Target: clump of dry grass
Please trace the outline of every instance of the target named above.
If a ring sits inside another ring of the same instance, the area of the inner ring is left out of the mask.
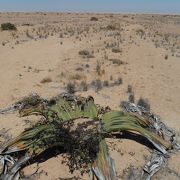
[[[140,36],[141,38],[145,35],[145,31],[142,29],[137,29],[136,32],[136,34]]]
[[[96,17],[92,17],[91,16],[90,21],[98,21],[98,18]]]
[[[112,30],[112,31],[117,29],[116,25],[112,24],[108,24],[110,25],[107,25],[105,29],[108,30]]]
[[[129,85],[128,84],[127,93],[132,93],[132,87],[133,86]]]
[[[114,81],[114,85],[119,85],[123,83],[123,81],[121,77],[118,78],[118,79]]]
[[[88,89],[88,83],[87,85],[86,81],[82,81],[79,86],[79,90],[82,91],[87,91]]]
[[[102,67],[99,61],[97,61],[96,69],[96,73],[100,76],[103,74],[105,74],[105,70],[103,69],[102,68]]]
[[[15,30],[17,30],[16,26],[14,24],[7,22],[9,23],[3,23],[1,24],[1,28],[3,31],[8,30],[12,30],[10,31]]]
[[[119,66],[125,63],[121,60],[119,59],[109,59],[109,61],[110,61],[114,64]]]
[[[103,83],[103,84],[104,87],[108,87],[109,85],[109,81],[108,80],[104,80]]]
[[[123,51],[119,48],[117,47],[113,47],[115,48],[112,48],[112,52],[115,53],[119,53]]]
[[[48,83],[52,82],[52,79],[50,77],[46,77],[44,78],[39,82],[42,83]]]
[[[75,92],[75,85],[76,84],[69,82],[66,87],[66,89],[67,93],[74,94]]]
[[[77,73],[72,75],[69,77],[69,79],[74,80],[79,80],[83,79],[84,76]]]
[[[145,99],[141,97],[138,101],[137,105],[144,107],[146,110],[150,111],[150,105],[148,99]]]
[[[131,93],[128,98],[128,101],[132,103],[136,102],[135,101],[134,93]]]
[[[94,88],[96,92],[100,91],[102,88],[102,83],[100,79],[95,79],[97,80],[94,80],[91,82],[91,86]]]
[[[166,61],[168,59],[168,55],[165,55],[164,59],[165,58]]]
[[[80,52],[79,50],[79,55],[83,56],[83,58],[94,58],[94,55],[87,50],[81,50]]]

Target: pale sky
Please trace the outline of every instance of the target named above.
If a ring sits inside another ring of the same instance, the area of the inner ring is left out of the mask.
[[[25,11],[23,12],[30,11],[53,11],[60,12],[58,11],[64,12],[62,11],[75,12],[110,12],[121,13],[125,12],[136,13],[134,12],[141,13],[163,13],[180,14],[180,0],[0,0],[0,10],[1,12],[8,11]]]

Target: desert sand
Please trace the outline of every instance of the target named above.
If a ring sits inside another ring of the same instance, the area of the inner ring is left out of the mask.
[[[112,109],[119,110],[121,101],[128,100],[129,95],[133,94],[136,102],[141,98],[147,100],[151,107],[151,111],[160,116],[165,124],[174,129],[180,136],[180,16],[175,15],[113,14],[63,13],[0,13],[0,23],[10,22],[16,25],[18,31],[0,31],[0,109],[7,107],[21,98],[33,92],[34,92],[45,98],[49,98],[67,90],[70,84],[74,85],[75,94],[85,96],[91,95],[95,98],[95,102],[103,106],[110,106]],[[149,158],[152,150],[146,146],[129,139],[122,139],[114,141],[109,139],[111,155],[116,161],[116,170],[119,179],[130,179],[129,171],[132,167],[140,171]],[[71,174],[67,166],[61,163],[63,158],[62,155],[58,155],[38,164],[39,168],[36,174],[31,179],[51,180],[60,179],[87,179],[86,175],[82,177],[78,171]],[[17,113],[2,116],[0,116],[0,127],[9,130],[8,133],[15,137],[26,128],[29,127],[27,119],[32,122],[36,122],[36,117],[19,118]],[[159,172],[153,179],[180,179],[180,154],[174,154],[169,160],[167,167]],[[35,163],[23,169],[24,175],[29,175],[36,171],[37,167]]]

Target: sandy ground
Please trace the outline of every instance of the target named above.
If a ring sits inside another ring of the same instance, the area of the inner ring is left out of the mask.
[[[6,22],[14,23],[17,27],[17,31],[0,31],[0,109],[8,106],[25,96],[33,92],[37,93],[43,97],[52,97],[64,91],[69,83],[74,83],[77,93],[83,96],[92,95],[95,99],[96,103],[105,106],[109,106],[113,109],[119,109],[120,102],[124,100],[128,100],[128,95],[134,93],[136,103],[140,97],[147,99],[153,112],[159,115],[168,126],[173,128],[180,134],[180,22],[180,16],[156,15],[128,15],[98,14],[42,13],[0,13],[0,24]],[[115,148],[110,148],[113,157],[116,161],[116,168],[119,179],[128,179],[128,171],[130,168],[141,169],[150,156],[151,150],[145,146],[129,139],[124,139],[117,141],[113,141]],[[62,178],[66,179],[71,177],[79,179],[87,179],[87,177],[82,177],[78,171],[71,175],[67,166],[61,164],[62,156],[59,155],[39,164],[39,174],[31,179],[49,179],[53,180]],[[14,137],[24,130],[28,125],[24,120],[28,118],[19,118],[17,114],[13,114],[5,116],[0,116],[0,127],[8,129],[10,134]],[[180,154],[175,154],[169,159],[168,168],[155,176],[154,179],[180,179]],[[36,169],[37,164],[32,164],[24,169],[24,174],[32,174]],[[95,87],[91,84],[93,80],[98,80],[103,84],[102,88],[97,92]],[[87,50],[89,55],[81,55],[80,51]],[[90,17],[97,17],[97,21],[92,21]],[[128,85],[132,87],[132,92],[128,92]]]

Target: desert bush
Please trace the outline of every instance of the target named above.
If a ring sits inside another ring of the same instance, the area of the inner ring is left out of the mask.
[[[122,51],[120,48],[116,47],[114,48],[112,48],[112,52],[117,53],[123,52]]]
[[[86,56],[90,54],[91,53],[87,50],[81,50],[80,52],[79,50],[79,55]]]
[[[94,58],[94,55],[92,54],[87,50],[81,50],[80,52],[79,50],[79,55],[80,55],[87,58]]]
[[[103,85],[104,87],[108,87],[109,85],[109,84],[108,80],[104,80],[106,81],[103,81]]]
[[[66,91],[71,94],[74,94],[75,92],[75,84],[70,82],[71,83],[68,83],[66,87]]]
[[[137,105],[144,107],[146,110],[150,111],[150,105],[147,99],[143,99],[142,96],[138,101]]]
[[[72,80],[80,80],[84,77],[77,73],[70,76],[71,81]]]
[[[123,81],[121,77],[118,78],[118,79],[114,81],[114,85],[119,85],[123,83]]]
[[[168,55],[165,55],[164,59],[165,58],[166,61],[168,59]]]
[[[88,64],[86,64],[85,67],[88,68],[91,66]]]
[[[52,79],[49,77],[45,77],[47,78],[44,78],[39,82],[44,83],[48,83],[52,82]]]
[[[85,57],[89,58],[93,58],[96,57],[92,54],[90,54]]]
[[[128,84],[127,93],[132,93],[132,87],[133,86],[129,85]]]
[[[116,65],[120,65],[124,64],[124,62],[118,59],[109,59],[112,63]]]
[[[98,21],[98,18],[96,17],[92,17],[91,16],[90,21]]]
[[[79,71],[83,71],[84,70],[83,67],[79,67],[81,66],[75,68],[77,69],[74,70]]]
[[[128,15],[123,15],[123,18],[128,18]]]
[[[97,92],[101,90],[102,88],[102,83],[100,79],[96,79],[98,80],[93,80],[91,83],[91,85],[95,90]]]
[[[134,103],[135,101],[134,94],[133,93],[129,95],[128,100],[129,102]]]
[[[141,38],[145,35],[145,31],[142,29],[137,29],[136,32]]]
[[[4,42],[2,42],[2,46],[5,46],[7,44]]]
[[[99,75],[101,75],[101,66],[98,60],[97,62],[96,69],[96,73]]]
[[[61,33],[60,32],[59,38],[63,38],[63,34]]]
[[[87,85],[86,81],[82,81],[79,86],[79,90],[82,91],[87,91],[88,89],[88,83]]]
[[[17,30],[16,26],[14,24],[10,23],[3,23],[1,24],[1,28],[4,32],[4,30]]]
[[[111,31],[116,30],[116,26],[112,24],[108,25],[107,25],[105,29],[109,30],[113,30]]]

